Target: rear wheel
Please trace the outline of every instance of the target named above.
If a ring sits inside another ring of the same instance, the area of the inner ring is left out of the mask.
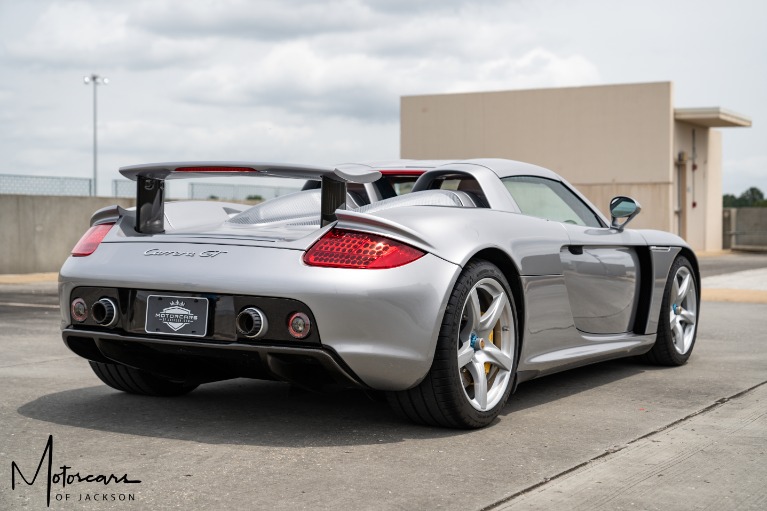
[[[506,402],[511,391],[516,367],[516,345],[517,337],[515,304],[506,279],[497,267],[487,261],[469,263],[460,276],[450,297],[443,320],[432,366],[425,379],[417,386],[408,390],[389,394],[389,399],[394,409],[415,422],[429,425],[459,428],[478,428],[486,426],[495,419]]]
[[[699,305],[698,285],[692,265],[685,257],[680,256],[674,262],[670,270],[661,307],[657,337],[652,349],[644,356],[645,360],[658,365],[675,366],[683,365],[690,357],[696,340]]]
[[[193,383],[172,381],[141,370],[114,363],[104,363],[89,361],[90,365],[96,376],[109,386],[115,389],[129,393],[154,396],[176,396],[188,393],[195,389],[199,384]]]

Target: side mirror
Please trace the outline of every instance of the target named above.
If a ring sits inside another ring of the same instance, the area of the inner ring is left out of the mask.
[[[611,217],[611,224],[610,228],[621,232],[625,227],[634,217],[640,213],[641,209],[640,204],[630,197],[618,196],[612,199],[609,206]],[[626,220],[620,221],[618,220],[622,218]]]

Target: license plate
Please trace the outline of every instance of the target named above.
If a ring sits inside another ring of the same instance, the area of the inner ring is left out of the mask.
[[[145,328],[146,333],[169,335],[202,337],[206,335],[208,311],[208,299],[201,297],[185,297],[158,295],[149,295],[147,299],[147,310]]]

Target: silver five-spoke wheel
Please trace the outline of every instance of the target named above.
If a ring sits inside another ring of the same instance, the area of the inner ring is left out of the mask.
[[[458,277],[447,303],[437,342],[431,367],[423,380],[413,388],[388,394],[389,400],[395,410],[417,423],[459,428],[479,428],[491,424],[502,410],[513,388],[517,363],[517,314],[514,298],[506,276],[496,265],[488,261],[479,260],[469,262]]]
[[[514,351],[515,337],[514,319],[510,303],[503,287],[495,279],[485,278],[475,284],[469,293],[463,308],[461,326],[458,335],[457,352],[458,368],[463,386],[463,390],[471,405],[479,411],[486,411],[493,408],[504,398],[506,389],[509,384],[514,364]]]
[[[670,299],[669,321],[674,348],[681,355],[687,354],[695,337],[697,318],[697,294],[694,276],[686,266],[680,266],[673,277]]]
[[[643,356],[646,361],[655,364],[670,366],[679,366],[685,364],[692,352],[695,342],[697,331],[697,319],[699,315],[700,300],[698,288],[698,274],[693,265],[685,256],[680,255],[674,261],[670,268],[665,288],[658,324],[656,340],[651,349]]]

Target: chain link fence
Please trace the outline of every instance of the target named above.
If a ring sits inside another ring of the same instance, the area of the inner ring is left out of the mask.
[[[176,200],[189,198],[189,182],[177,181],[166,181],[164,186],[166,199]],[[124,198],[135,198],[137,193],[136,187],[137,185],[135,181],[125,180],[112,180],[112,196]]]
[[[283,187],[263,186],[224,184],[217,183],[189,183],[189,194],[191,199],[215,199],[241,201],[250,200],[267,200],[279,196],[299,191],[301,188],[293,187]]]
[[[42,176],[28,176],[22,175],[0,174],[0,194],[29,195],[85,196],[91,195],[91,179],[83,178],[52,177]]]
[[[136,182],[127,180],[112,180],[112,196],[117,197],[125,197],[123,198],[135,197],[137,193],[136,188]]]
[[[189,183],[175,182],[165,181],[166,198],[189,198],[195,200],[206,200],[207,199],[241,201],[265,200],[301,190],[297,187],[283,187],[214,183],[199,183],[193,182]],[[112,187],[112,194],[116,197],[134,197],[136,193],[136,183],[128,180],[113,180]]]
[[[165,182],[166,197],[177,199],[183,199],[187,198],[201,200],[213,199],[238,201],[255,200],[265,200],[301,190],[297,187],[261,186],[236,184],[183,182]],[[86,196],[91,195],[92,180],[85,178],[73,178],[0,174],[0,194],[33,195]],[[112,180],[111,196],[115,197],[132,198],[136,196],[136,184],[133,180]]]
[[[136,185],[137,187],[136,181],[124,180],[112,180],[112,197],[131,198],[135,198],[137,194]],[[174,182],[171,186],[171,182],[165,181],[165,197],[175,199],[182,198],[186,199],[188,195],[188,191],[186,187],[187,183]]]

